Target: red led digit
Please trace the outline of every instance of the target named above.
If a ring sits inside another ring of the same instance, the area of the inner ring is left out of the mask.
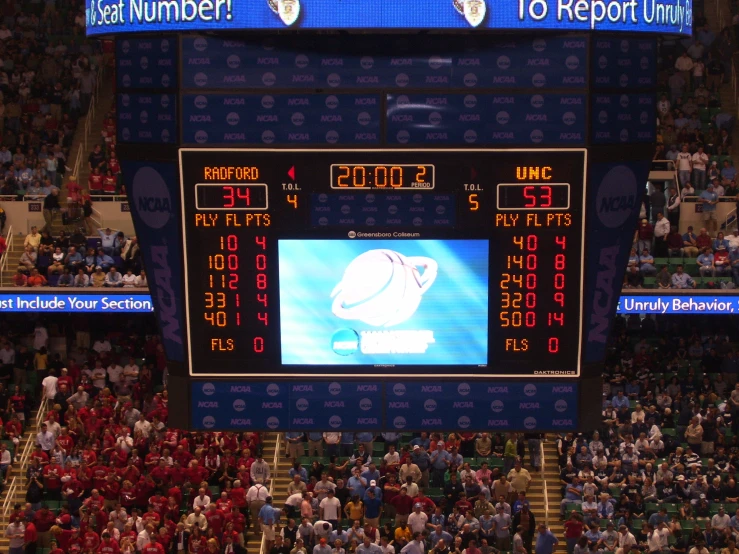
[[[232,254],[228,255],[228,269],[233,271],[238,270],[239,266],[238,257],[236,254]]]
[[[229,276],[228,288],[231,290],[236,290],[238,285],[239,278],[237,274],[231,273]],[[225,289],[225,276],[222,276],[224,282],[223,285]]]
[[[267,279],[265,274],[261,273],[260,273],[256,275],[256,285],[259,290],[263,290],[266,289],[267,285]]]
[[[534,208],[537,204],[537,200],[535,194],[534,195],[535,187],[531,186],[525,186],[523,189],[523,195],[525,200],[528,201],[524,205],[525,208]]]
[[[542,186],[541,189],[542,193],[541,196],[542,200],[541,207],[547,208],[552,206],[552,186]]]
[[[237,326],[240,326],[240,313],[236,313],[236,322]]]
[[[529,292],[531,293],[526,293],[525,299],[525,303],[526,307],[532,309],[536,307],[536,300],[537,298],[536,293],[533,293]]]
[[[548,325],[552,327],[555,323],[561,326],[564,326],[564,313],[560,312],[561,313],[554,313],[550,312],[548,315]]]
[[[554,301],[560,305],[562,307],[564,307],[565,297],[564,293],[558,292],[557,291],[554,295]]]
[[[265,271],[266,269],[267,259],[265,255],[263,254],[258,254],[255,259],[256,269],[259,271]]]
[[[528,236],[527,237],[527,249],[530,251],[534,251],[537,249],[538,243],[538,237],[535,235],[530,235]]]
[[[557,353],[559,350],[559,339],[555,337],[553,337],[548,340],[548,349],[550,353]]]
[[[537,285],[537,279],[535,274],[527,274],[526,279],[526,288],[530,290],[535,289]]]
[[[264,339],[261,337],[255,337],[253,343],[253,348],[255,353],[262,353],[264,350]]]
[[[555,238],[555,243],[560,246],[564,251],[566,247],[566,237],[564,236],[558,236],[556,237]]]
[[[223,208],[232,208],[235,206],[235,202],[234,187],[230,186],[223,186],[222,189],[224,193],[223,195],[224,203]]]
[[[565,278],[563,274],[559,273],[555,274],[554,283],[554,285],[555,289],[560,290],[564,289],[565,283]]]
[[[565,269],[566,261],[565,255],[563,254],[557,254],[555,257],[555,263],[554,261],[555,268],[556,270],[561,271]]]
[[[536,270],[537,266],[537,255],[533,254],[530,254],[526,256],[526,269],[531,271]]]
[[[239,199],[244,200],[246,208],[250,206],[250,189],[247,187],[240,187],[236,189],[236,194]]]
[[[266,312],[259,312],[261,313],[257,313],[257,316],[258,320],[263,322],[265,326],[268,326],[268,313]]]
[[[255,239],[256,244],[262,247],[263,250],[266,250],[266,237],[264,236],[256,236]]]
[[[236,294],[235,297],[235,303],[236,307],[240,307],[240,294]]]
[[[536,324],[536,316],[535,312],[526,312],[525,319],[525,325],[528,327],[534,327]]]
[[[265,292],[265,294],[257,294],[257,298],[258,302],[262,303],[266,308],[268,304],[268,296]]]
[[[237,236],[233,235],[229,235],[227,238],[227,247],[229,251],[236,251],[238,248],[238,241]]]

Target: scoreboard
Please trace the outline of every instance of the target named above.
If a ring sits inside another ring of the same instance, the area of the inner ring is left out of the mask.
[[[180,180],[189,374],[198,377],[326,377],[359,374],[366,378],[401,375],[470,378],[579,376],[581,367],[587,151],[583,149],[364,149],[186,149],[180,149]]]

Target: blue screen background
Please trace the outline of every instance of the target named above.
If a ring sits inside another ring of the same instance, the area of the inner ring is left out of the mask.
[[[487,365],[488,321],[488,274],[489,240],[279,240],[280,302],[282,363],[289,365],[366,365],[383,364],[406,365]],[[372,249],[390,249],[409,257],[423,256],[434,259],[438,264],[438,277],[422,297],[419,307],[408,320],[390,327],[375,327],[362,321],[341,319],[332,312],[332,291],[342,279],[345,269],[358,256]],[[332,348],[332,338],[339,329],[351,329],[357,332],[383,330],[432,330],[435,340],[424,353],[400,354],[367,354],[357,351],[350,355],[339,355]]]

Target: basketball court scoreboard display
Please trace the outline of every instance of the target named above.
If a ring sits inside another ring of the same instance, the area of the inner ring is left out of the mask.
[[[361,376],[510,377],[578,377],[581,368],[582,338],[586,150],[582,149],[351,150],[265,149],[186,149],[180,149],[185,300],[189,374],[196,377]]]

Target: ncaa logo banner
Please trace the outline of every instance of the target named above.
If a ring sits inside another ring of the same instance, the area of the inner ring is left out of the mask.
[[[617,307],[629,252],[640,208],[644,185],[649,174],[650,160],[623,163],[589,164],[588,185],[591,189],[588,195],[587,248],[586,282],[591,293],[585,299],[584,322],[585,362],[602,363],[611,322]]]
[[[653,94],[613,94],[609,95],[594,95],[591,99],[591,139],[594,144],[653,143],[656,138],[656,119],[654,107],[655,99]]]
[[[292,383],[288,383],[290,403],[288,427],[293,430],[327,429],[344,430],[375,429],[383,427],[382,392],[382,385],[377,382],[344,381]]]
[[[178,221],[180,209],[179,187],[176,165],[170,163],[140,162],[124,159],[121,162],[132,217],[140,243],[153,303],[168,361],[184,362],[183,325],[183,296],[181,275],[182,267],[182,252]]]
[[[246,428],[269,430],[287,429],[289,408],[288,394],[288,385],[284,383],[270,382],[216,381],[192,381],[190,385],[191,389],[191,424],[194,429],[209,430],[242,430]]]
[[[173,143],[177,141],[176,104],[176,94],[117,94],[117,141],[124,143]]]
[[[183,142],[190,144],[248,144],[263,145],[286,144],[379,144],[380,120],[380,97],[375,95],[333,94],[305,94],[297,95],[275,94],[230,95],[208,94],[183,95]]]
[[[178,46],[176,38],[164,38],[134,39],[127,38],[116,41],[116,84],[118,90],[129,89],[176,89],[178,84],[177,65],[177,52]]]
[[[385,393],[387,427],[398,431],[431,430],[454,428],[466,429],[471,428],[480,411],[481,404],[475,402],[475,382],[417,382],[391,382],[386,383],[386,395]]]
[[[594,38],[591,59],[591,82],[595,88],[609,88],[632,89],[650,88],[656,85],[657,49],[656,41],[652,39],[632,40],[625,40],[618,38],[599,38]]]

